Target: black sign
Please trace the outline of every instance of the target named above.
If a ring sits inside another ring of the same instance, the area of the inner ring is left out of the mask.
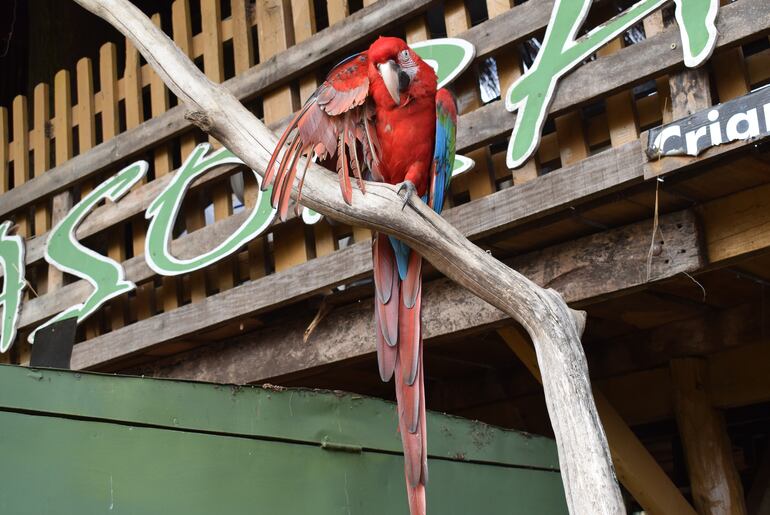
[[[756,140],[770,135],[770,85],[751,93],[668,124],[650,130],[646,152],[650,159],[676,155],[685,155],[696,156],[708,148],[738,140]]]

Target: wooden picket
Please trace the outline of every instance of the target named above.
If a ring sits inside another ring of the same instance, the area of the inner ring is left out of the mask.
[[[90,154],[96,146],[144,123],[146,111],[155,119],[169,114],[175,99],[130,43],[125,43],[125,70],[118,70],[118,45],[106,42],[98,51],[99,91],[95,91],[94,64],[88,57],[76,62],[74,83],[69,70],[58,71],[53,82],[53,107],[47,83],[34,87],[31,112],[26,97],[17,95],[9,109],[0,106],[0,194],[18,187],[79,155]],[[463,151],[476,162],[476,168],[453,182],[452,196],[461,202],[477,200],[504,187],[526,183],[555,168],[573,165],[608,146],[618,148],[638,138],[640,131],[672,119],[675,106],[671,98],[677,71],[655,75],[657,94],[634,99],[632,89],[637,83],[590,102],[605,102],[606,111],[588,118],[581,107],[568,106],[553,117],[555,130],[543,136],[538,153],[522,168],[513,172],[505,166],[504,133],[496,134],[493,146],[477,140]],[[86,340],[223,292],[247,280],[257,280],[274,271],[282,272],[313,258],[327,256],[339,248],[372,238],[369,230],[321,221],[308,228],[296,217],[285,223],[276,223],[270,236],[261,237],[208,272],[198,271],[179,278],[144,277],[133,294],[111,300],[109,306],[84,326]],[[237,77],[283,52],[315,38],[325,23],[316,17],[316,2],[303,0],[196,0],[192,9],[189,0],[173,0],[170,23],[174,41],[214,81],[223,83],[232,69]],[[116,160],[10,212],[20,235],[42,239],[70,208],[73,202],[127,163]],[[295,112],[317,87],[322,73],[340,56],[332,52],[320,62],[309,62],[285,76],[278,75],[276,86],[261,87],[247,99],[247,106],[261,112],[266,123],[276,125]],[[190,234],[207,227],[204,209],[211,205],[214,226],[233,215],[233,192],[242,196],[245,209],[253,207],[258,193],[254,179],[244,176],[242,193],[232,188],[228,174],[222,174],[188,193],[179,224]],[[717,102],[740,96],[770,79],[770,48],[745,57],[741,46],[716,51],[712,61]],[[119,263],[143,254],[147,223],[140,208],[91,233],[103,233],[107,255]],[[151,178],[165,179],[203,136],[191,126],[159,143],[147,143],[142,153],[151,160]],[[521,39],[497,44],[483,55],[495,58],[501,96],[522,73]],[[479,93],[479,59],[452,85],[460,99],[462,115],[484,107]],[[471,30],[470,0],[444,0],[442,4],[447,36],[461,36]],[[423,5],[388,29],[414,43],[432,37]],[[37,293],[48,296],[66,284],[62,273],[44,264],[38,251],[30,282]],[[355,9],[347,0],[325,0],[326,18],[332,31]],[[484,0],[490,21],[520,7],[512,0]],[[663,15],[656,13],[643,21],[649,39],[664,31]],[[599,52],[599,58],[626,50],[620,37]],[[201,33],[193,33],[193,11],[200,12]],[[142,181],[133,191],[144,191],[148,181]],[[221,18],[225,1],[231,15]],[[158,13],[151,18],[158,27],[162,21]],[[375,2],[366,0],[356,5],[367,7]],[[19,359],[26,359],[28,352],[22,347]],[[73,85],[78,103],[71,102]],[[49,156],[53,137],[54,159]],[[233,68],[228,65],[231,47]],[[540,35],[544,26],[533,32]]]

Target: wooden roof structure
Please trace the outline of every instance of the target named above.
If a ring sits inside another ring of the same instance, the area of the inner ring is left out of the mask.
[[[735,0],[719,8],[717,49],[705,67],[685,69],[676,24],[668,8],[655,13],[560,81],[537,155],[518,171],[505,167],[505,145],[514,121],[499,98],[482,100],[480,80],[504,92],[531,62],[532,49],[545,30],[553,4],[552,0],[377,0],[173,0],[152,18],[214,81],[221,82],[272,128],[282,127],[339,58],[364,48],[379,34],[399,35],[411,42],[449,35],[475,44],[475,63],[452,85],[460,99],[458,151],[474,159],[477,167],[452,183],[451,205],[444,216],[475,242],[541,285],[551,287],[589,315],[584,342],[599,408],[629,505],[654,513],[770,513],[770,349],[766,287],[770,286],[770,151],[768,141],[740,141],[711,148],[696,157],[649,158],[644,151],[650,129],[744,95],[770,83],[770,7],[766,0]],[[370,231],[323,221],[307,226],[298,217],[274,225],[237,254],[208,269],[177,278],[160,277],[144,262],[145,210],[197,142],[206,140],[130,43],[105,42],[96,59],[80,58],[74,70],[65,69],[0,110],[0,220],[13,219],[26,242],[27,275],[31,285],[21,313],[19,341],[4,360],[24,364],[30,359],[25,337],[33,328],[89,293],[89,283],[62,274],[43,260],[47,232],[79,198],[129,163],[144,158],[152,164],[149,176],[118,203],[101,205],[80,226],[77,237],[86,245],[122,263],[138,290],[113,301],[81,326],[72,368],[212,381],[334,388],[390,398],[392,386],[380,384],[373,356]],[[428,407],[534,433],[550,433],[533,353],[524,333],[502,313],[436,273],[428,270],[424,298]],[[177,255],[192,256],[222,240],[245,219],[256,196],[256,184],[246,175],[244,207],[233,197],[230,177],[243,169],[223,166],[199,179],[187,196],[172,248]],[[596,0],[587,25],[597,25],[617,14],[618,2]],[[723,512],[707,507],[714,484],[728,491]],[[305,342],[304,335],[313,320],[317,324]]]

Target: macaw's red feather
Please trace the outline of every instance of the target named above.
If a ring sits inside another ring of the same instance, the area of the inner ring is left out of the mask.
[[[349,172],[349,163],[346,155],[347,139],[346,131],[342,130],[338,137],[337,162],[337,169],[342,195],[346,203],[350,205],[352,202],[352,187]]]
[[[375,309],[375,317],[376,348],[379,372],[383,382],[388,382],[393,376],[396,362],[398,354],[397,347],[390,345],[386,340],[382,330],[382,323],[380,317],[380,310]]]
[[[311,104],[307,103],[292,119],[277,143],[274,151],[265,170],[265,174],[261,188],[264,192],[269,187],[273,180],[275,174],[274,169],[275,163],[289,135],[299,125],[302,118],[307,112]],[[287,155],[284,151],[284,157]]]
[[[406,384],[410,385],[414,384],[417,374],[421,342],[421,286],[419,285],[415,296],[415,300],[411,308],[406,305],[404,281],[401,290],[401,302],[399,310],[399,354],[403,362],[404,375],[402,379]],[[410,425],[411,428],[416,424],[416,416]]]
[[[426,462],[426,449],[423,432],[420,427],[420,418],[417,418],[416,428],[410,428],[408,424],[410,415],[409,411],[414,408],[419,409],[422,391],[418,384],[410,386],[396,380],[396,394],[399,412],[399,431],[401,436],[405,459],[405,468],[408,488],[416,488],[419,484],[423,484],[424,471],[427,471]],[[403,371],[400,356],[396,359],[396,378]]]
[[[383,337],[389,346],[394,347],[398,343],[399,323],[399,281],[394,252],[386,235],[377,232],[374,239],[373,248],[373,263],[376,300],[375,308],[379,319],[379,327]]]

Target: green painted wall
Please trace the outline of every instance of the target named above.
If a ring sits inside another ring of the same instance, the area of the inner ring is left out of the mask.
[[[378,515],[407,513],[402,464],[393,403],[358,396],[302,390],[271,390],[135,378],[0,366],[0,513],[17,515],[66,514],[352,514]],[[474,422],[432,413],[429,418],[430,479],[428,501],[431,514],[567,514],[553,440],[498,429]]]

